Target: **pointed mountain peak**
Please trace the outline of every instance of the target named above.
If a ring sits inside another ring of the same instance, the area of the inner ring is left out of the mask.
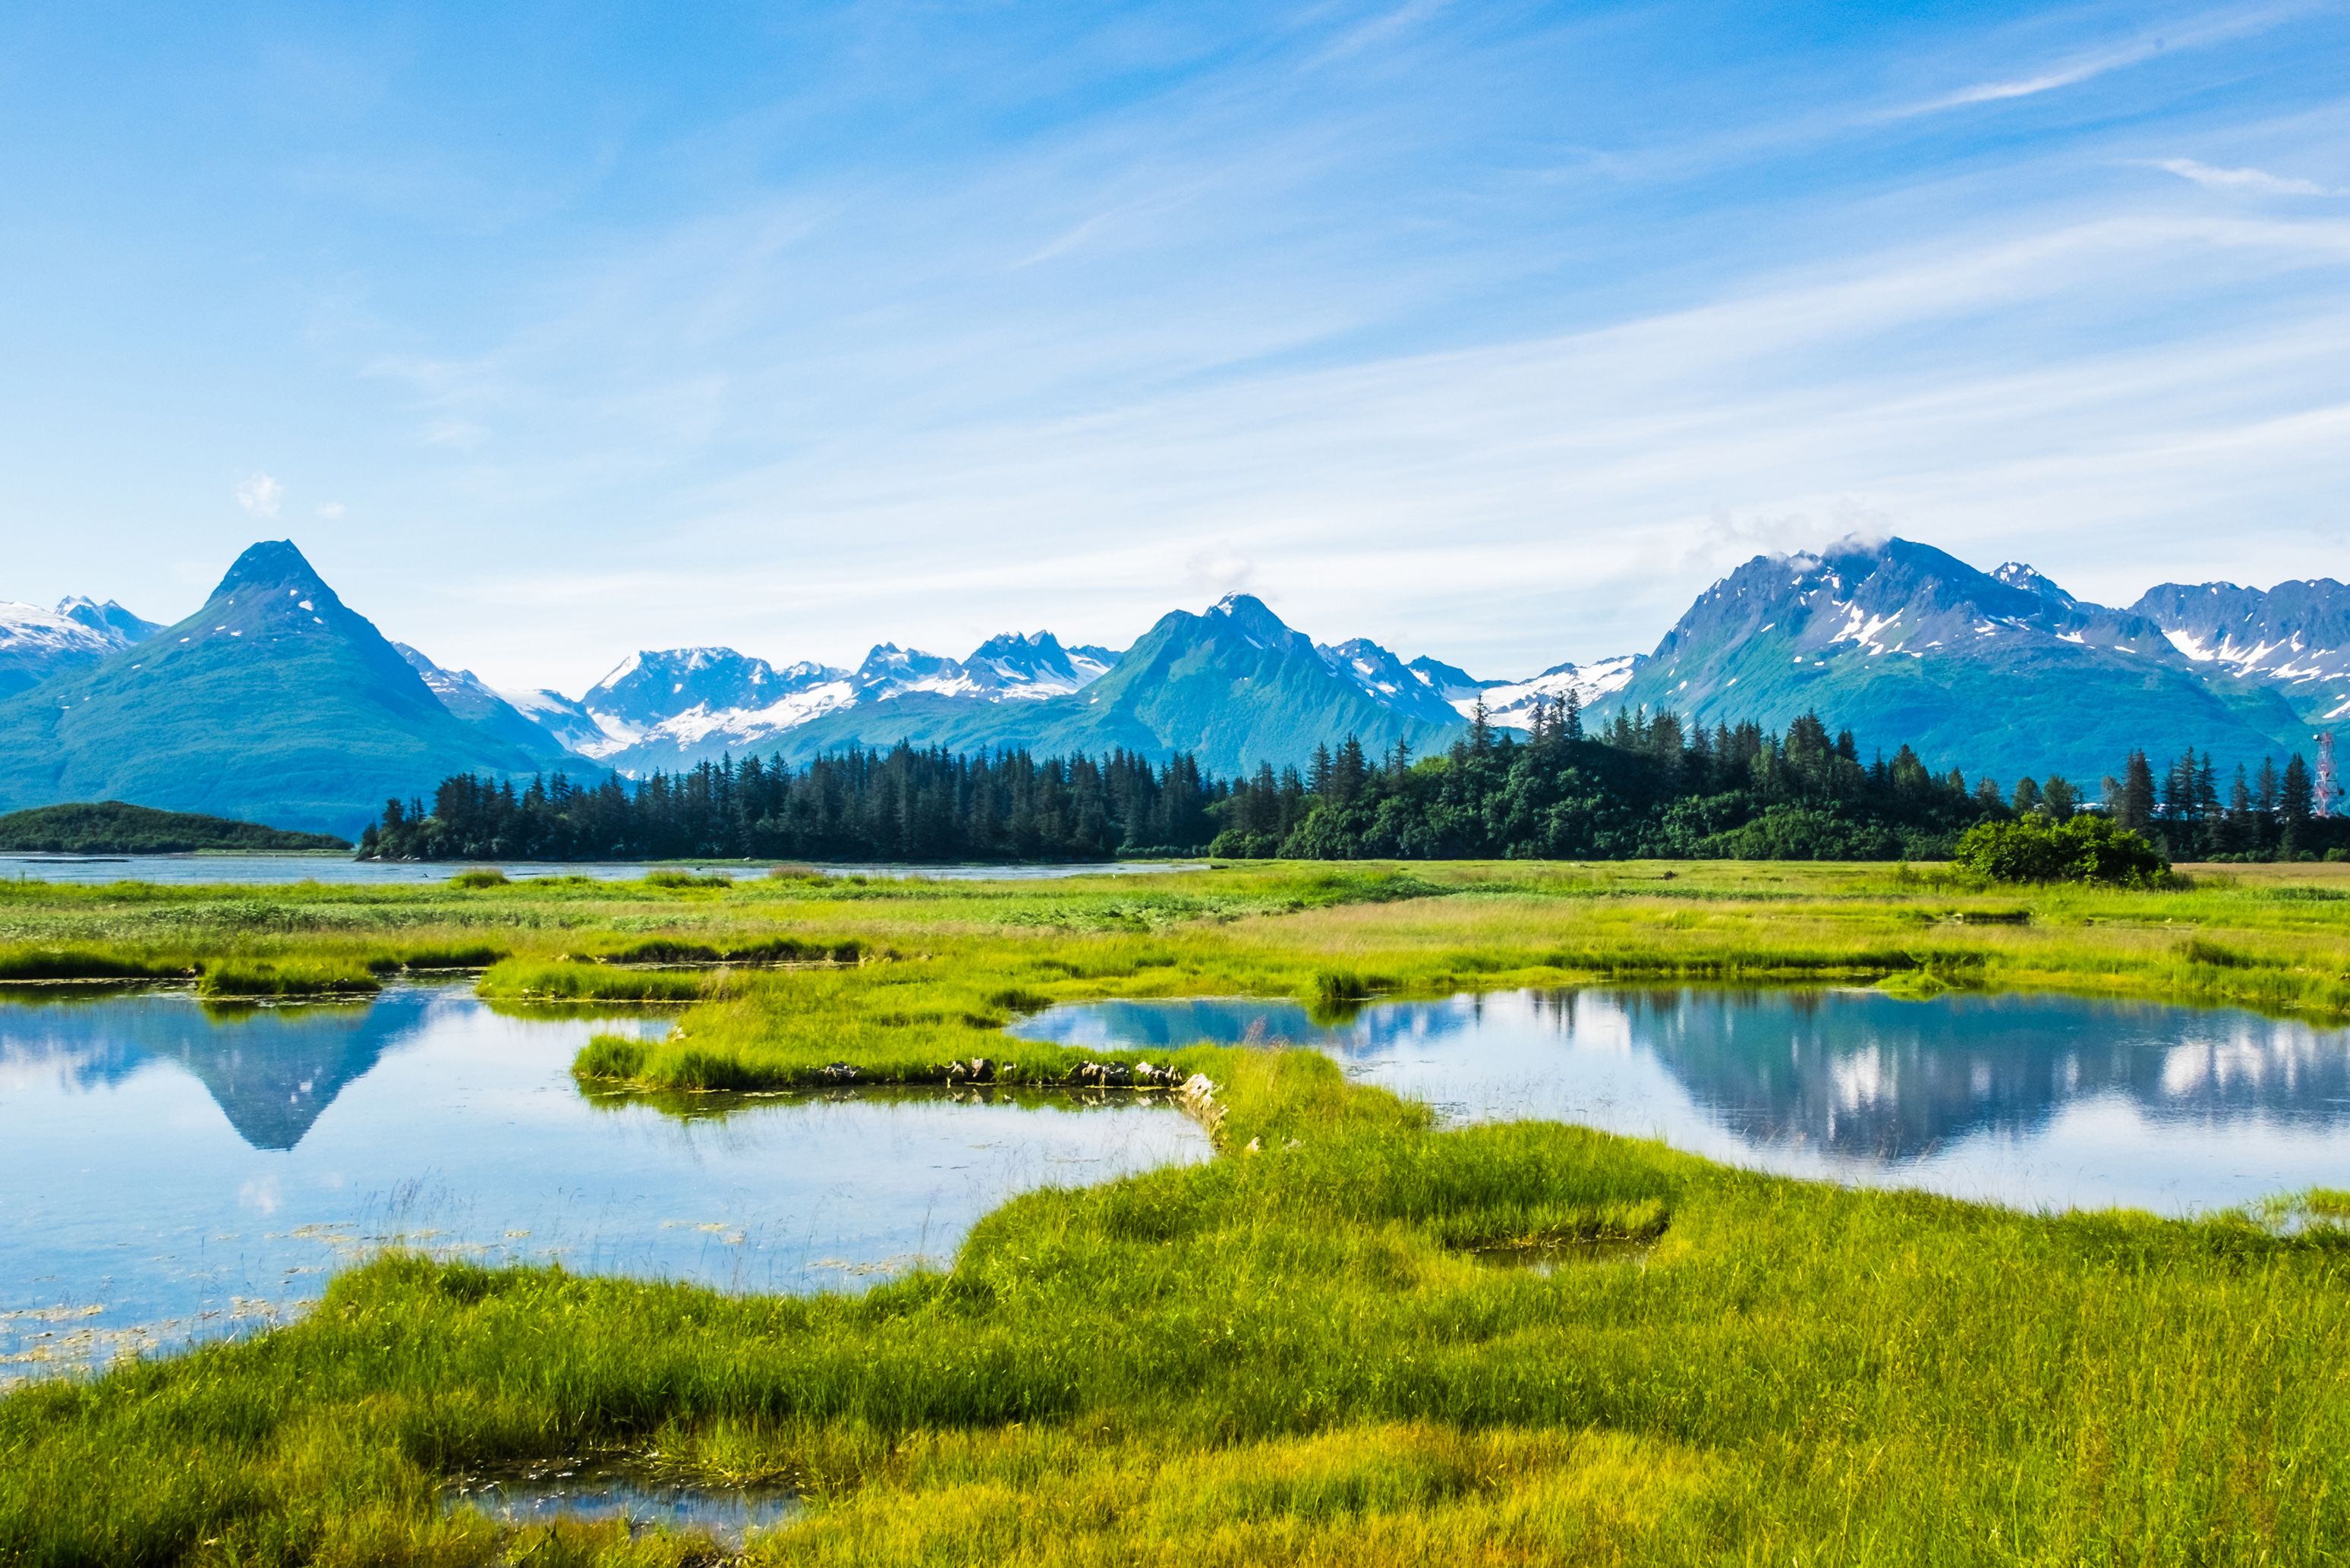
[[[985,659],[1022,656],[1048,658],[1060,654],[1063,649],[1056,638],[1048,630],[1030,634],[1010,632],[999,633],[984,641],[964,662],[969,665]]]
[[[316,599],[334,597],[332,592],[291,540],[256,542],[238,556],[211,597],[216,600],[241,593],[290,591],[293,597]]]
[[[125,645],[144,640],[161,628],[160,624],[148,621],[110,599],[102,605],[85,596],[69,596],[58,603],[56,612],[61,617],[99,632],[119,638]]]
[[[1245,638],[1263,646],[1276,646],[1290,639],[1304,640],[1302,635],[1290,627],[1255,596],[1234,591],[1220,599],[1206,612],[1209,620],[1226,620]]]
[[[2072,596],[2035,568],[2025,563],[2012,561],[2002,564],[1988,575],[1999,582],[2067,607],[2078,602]]]

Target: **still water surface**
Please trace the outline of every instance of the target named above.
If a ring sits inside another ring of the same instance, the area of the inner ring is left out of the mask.
[[[579,1270],[688,1279],[743,1292],[852,1286],[951,1252],[975,1219],[1015,1192],[1207,1157],[1196,1127],[1163,1105],[943,1096],[783,1096],[717,1101],[691,1117],[584,1097],[567,1075],[572,1054],[595,1028],[664,1025],[499,1015],[459,987],[400,987],[365,1005],[221,1012],[166,991],[0,1002],[0,1380],[104,1362],[119,1351],[241,1331],[299,1309],[338,1266],[390,1242],[487,1260],[556,1258]],[[2237,1012],[2046,996],[1953,996],[1908,1002],[1867,991],[1528,991],[1371,1006],[1334,1025],[1281,1001],[1117,1002],[1057,1007],[1014,1026],[1028,1038],[1157,1049],[1197,1040],[1310,1044],[1334,1053],[1351,1075],[1432,1103],[1451,1121],[1544,1116],[1648,1136],[1729,1162],[1843,1181],[1911,1186],[2031,1208],[2126,1205],[2188,1213],[2314,1185],[2350,1186],[2350,1034]]]
[[[0,878],[83,884],[138,881],[173,886],[217,883],[280,885],[309,880],[336,884],[382,885],[442,882],[463,871],[494,865],[514,879],[578,876],[598,880],[632,880],[658,867],[648,862],[363,862],[340,855],[206,854],[96,857],[31,854],[0,854]],[[1037,880],[1076,876],[1148,875],[1202,868],[1201,863],[1124,862],[1068,864],[914,865],[875,863],[833,863],[815,867],[827,876],[925,880]],[[767,873],[770,862],[693,864],[695,874],[759,878]]]
[[[1431,1104],[1453,1122],[1538,1116],[1660,1139],[1716,1159],[1804,1177],[1918,1188],[2032,1209],[2128,1206],[2175,1214],[2230,1206],[2315,1185],[2350,1187],[2350,1033],[2241,1012],[2055,996],[1952,994],[1919,1002],[1858,990],[1768,991],[1668,990],[1508,992],[1369,1006],[1346,1023],[1319,1025],[1295,1002],[1256,1000],[1100,1002],[1057,1007],[1013,1026],[1021,1036],[1098,1048],[1258,1041],[1310,1044],[1335,1054],[1351,1076]]]
[[[1038,1107],[926,1097],[760,1097],[685,1119],[640,1104],[602,1105],[582,1096],[567,1073],[577,1048],[597,1029],[659,1030],[662,1023],[502,1017],[461,988],[407,986],[362,1006],[291,1006],[224,1013],[173,992],[0,1002],[0,1381],[265,1324],[316,1296],[336,1267],[392,1241],[483,1260],[556,1259],[577,1270],[689,1279],[743,1292],[852,1286],[951,1252],[974,1220],[1014,1193],[1207,1156],[1206,1138],[1178,1111],[1129,1102],[1089,1108],[1066,1096]]]

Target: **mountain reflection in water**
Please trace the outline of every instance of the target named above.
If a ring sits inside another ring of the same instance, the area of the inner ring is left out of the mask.
[[[293,1150],[342,1089],[374,1067],[388,1047],[424,1024],[434,992],[420,989],[391,991],[374,1002],[255,1007],[199,1005],[184,995],[167,992],[92,993],[13,1005],[0,1032],[0,1060],[43,1064],[81,1090],[118,1085],[152,1062],[174,1063],[199,1081],[248,1147],[266,1150]]]
[[[1544,1116],[1657,1137],[1717,1158],[1840,1179],[1899,1182],[2029,1204],[2137,1203],[2176,1210],[2227,1203],[2350,1173],[2350,1035],[2243,1012],[2063,996],[1950,994],[1920,1002],[1870,991],[1671,988],[1505,992],[1372,1004],[1345,1021],[1317,1021],[1295,1002],[1232,999],[1097,1002],[1058,1007],[1013,1026],[1023,1036],[1097,1046],[1171,1047],[1191,1041],[1311,1044],[1336,1054],[1353,1075],[1430,1102],[1453,1121]]]
[[[317,1295],[332,1272],[390,1245],[489,1262],[558,1260],[581,1272],[691,1280],[731,1291],[858,1289],[951,1254],[972,1222],[1014,1193],[1208,1157],[1199,1127],[1156,1101],[1084,1105],[1076,1096],[970,1104],[941,1096],[809,1095],[716,1102],[680,1116],[646,1103],[583,1095],[567,1069],[595,1030],[666,1028],[666,1020],[499,1014],[462,987],[393,987],[369,1004],[220,1010],[169,992],[0,993],[0,1385],[275,1322]]]

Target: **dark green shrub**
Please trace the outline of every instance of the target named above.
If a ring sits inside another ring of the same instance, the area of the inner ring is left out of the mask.
[[[2169,861],[2137,832],[2116,826],[2110,819],[2084,814],[2061,823],[2039,816],[1979,823],[1960,837],[1952,858],[1958,867],[1992,881],[2010,883],[2077,883],[2140,888],[2164,885],[2169,878]]]

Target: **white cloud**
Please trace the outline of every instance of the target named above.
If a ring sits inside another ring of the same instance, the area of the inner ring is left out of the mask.
[[[1185,565],[1187,580],[1192,587],[1222,595],[1240,590],[1248,585],[1256,573],[1256,564],[1252,558],[1227,546],[1219,546],[1196,552],[1190,556]]]
[[[330,501],[321,504],[317,510],[317,514],[319,518],[329,521],[338,520],[345,515],[346,510],[345,504],[338,501]]]
[[[1250,587],[1319,638],[1365,635],[1499,676],[1649,646],[1696,589],[1745,556],[1890,529],[1981,560],[2031,556],[2081,592],[2132,597],[2158,575],[2303,576],[2323,563],[2293,556],[2310,519],[2338,516],[2350,461],[2334,410],[2350,399],[2350,227],[2314,206],[2219,212],[2141,171],[2183,147],[2324,172],[2324,124],[2247,123],[2224,105],[2165,115],[2183,79],[2242,64],[2205,56],[2150,62],[2269,26],[2281,12],[2209,13],[2155,29],[2140,13],[2077,12],[1827,81],[1764,78],[1693,114],[1633,126],[1516,107],[1575,102],[1578,49],[1605,63],[1606,38],[1494,51],[1487,24],[1398,0],[1315,5],[1295,35],[1301,54],[1371,14],[1347,67],[1314,73],[1309,102],[1293,68],[1172,85],[1129,109],[932,164],[783,183],[556,260],[485,333],[386,332],[352,354],[408,393],[431,486],[370,497],[488,551],[478,582],[410,588],[444,619],[404,633],[511,686],[595,678],[627,649],[725,641],[770,658],[852,661],[879,638],[956,651],[1012,623],[1120,644],[1186,596]],[[1856,188],[1813,159],[1896,99],[1946,108],[2027,99],[2110,73],[2095,113],[1944,154],[1922,133]],[[1636,185],[1674,221],[1612,205]],[[1555,94],[1504,91],[1557,76]]]
[[[2100,49],[2085,52],[2026,75],[1990,79],[1895,111],[1887,119],[1899,119],[2028,98],[2073,86],[2173,53],[2221,44],[2269,30],[2313,9],[2309,4],[2289,4],[2266,7],[2220,9],[2199,18]]]
[[[1446,8],[1451,0],[1404,0],[1403,4],[1352,27],[1308,64],[1317,67],[1356,53],[1412,29]]]
[[[2282,176],[2253,168],[2220,168],[2189,159],[2150,160],[2147,166],[2159,169],[2210,189],[2246,192],[2264,195],[2324,196],[2334,193],[2325,187],[2307,179]]]
[[[275,518],[278,514],[284,492],[282,483],[267,473],[257,472],[236,484],[234,493],[237,504],[251,515],[260,518]]]

